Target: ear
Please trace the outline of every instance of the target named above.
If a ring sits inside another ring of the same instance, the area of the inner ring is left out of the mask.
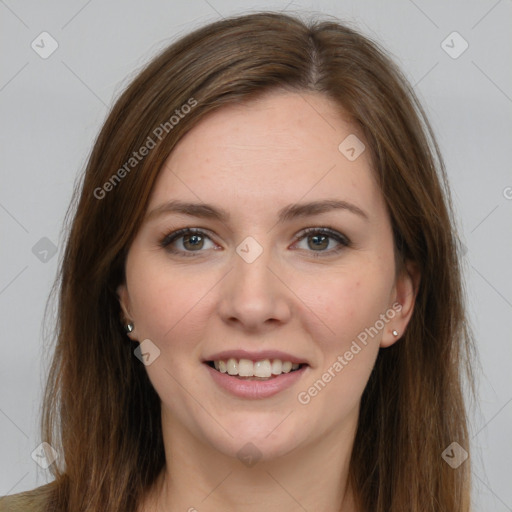
[[[128,290],[126,284],[123,283],[118,286],[116,290],[122,312],[122,317],[120,320],[124,326],[129,323],[133,321],[132,317],[131,312],[130,300]],[[131,340],[137,341],[135,332],[135,328],[133,331],[126,334]]]
[[[392,291],[389,311],[395,311],[395,314],[387,325],[382,337],[380,346],[384,348],[391,346],[403,336],[412,315],[421,278],[421,274],[416,263],[407,260],[398,276]],[[393,335],[393,330],[398,332],[397,336]]]

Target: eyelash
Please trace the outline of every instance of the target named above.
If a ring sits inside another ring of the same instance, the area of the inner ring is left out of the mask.
[[[305,228],[296,239],[294,243],[300,242],[305,238],[314,234],[326,235],[335,240],[340,244],[334,249],[327,251],[310,251],[315,258],[320,257],[324,257],[339,253],[344,249],[351,246],[351,241],[345,236],[329,227],[322,228]],[[211,240],[207,233],[200,229],[196,228],[185,228],[166,234],[160,241],[158,245],[173,254],[178,254],[185,257],[197,257],[202,251],[182,251],[169,247],[173,242],[187,234],[195,234],[203,236]]]

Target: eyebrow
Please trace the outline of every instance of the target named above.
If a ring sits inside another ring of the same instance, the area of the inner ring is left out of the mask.
[[[334,199],[329,199],[325,200],[315,201],[305,203],[291,204],[278,211],[278,223],[283,223],[293,219],[316,215],[334,210],[343,210],[354,214],[368,221],[369,217],[361,208],[347,201]],[[171,200],[157,207],[146,215],[146,222],[154,218],[164,214],[175,213],[201,218],[217,220],[226,223],[230,220],[230,215],[228,211],[218,207],[205,203],[193,203],[176,200]]]

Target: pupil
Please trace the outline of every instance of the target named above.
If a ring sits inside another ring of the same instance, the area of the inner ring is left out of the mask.
[[[189,235],[185,236],[184,241],[185,244],[190,243],[191,243],[192,247],[196,247],[197,248],[201,242],[201,236],[196,234],[192,234],[194,235]],[[195,241],[190,242],[193,238]]]
[[[324,235],[315,235],[311,237],[311,238],[315,240],[314,245],[317,249],[319,247],[321,246],[315,243],[317,242],[315,241],[319,241],[321,238],[324,243],[327,237]],[[320,247],[324,248],[325,248],[325,245],[323,245]]]

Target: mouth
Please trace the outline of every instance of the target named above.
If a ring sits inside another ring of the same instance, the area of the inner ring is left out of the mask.
[[[230,358],[217,359],[203,361],[204,366],[211,378],[214,385],[230,395],[245,400],[266,399],[292,388],[298,384],[310,368],[309,364],[302,362],[270,358],[262,359],[255,356],[255,360],[243,358],[238,359]]]
[[[274,379],[284,374],[290,374],[301,370],[309,365],[306,363],[296,363],[289,361],[278,359],[265,359],[259,360],[228,358],[230,359],[220,359],[205,361],[205,364],[219,373],[228,375],[244,381],[266,381]]]

